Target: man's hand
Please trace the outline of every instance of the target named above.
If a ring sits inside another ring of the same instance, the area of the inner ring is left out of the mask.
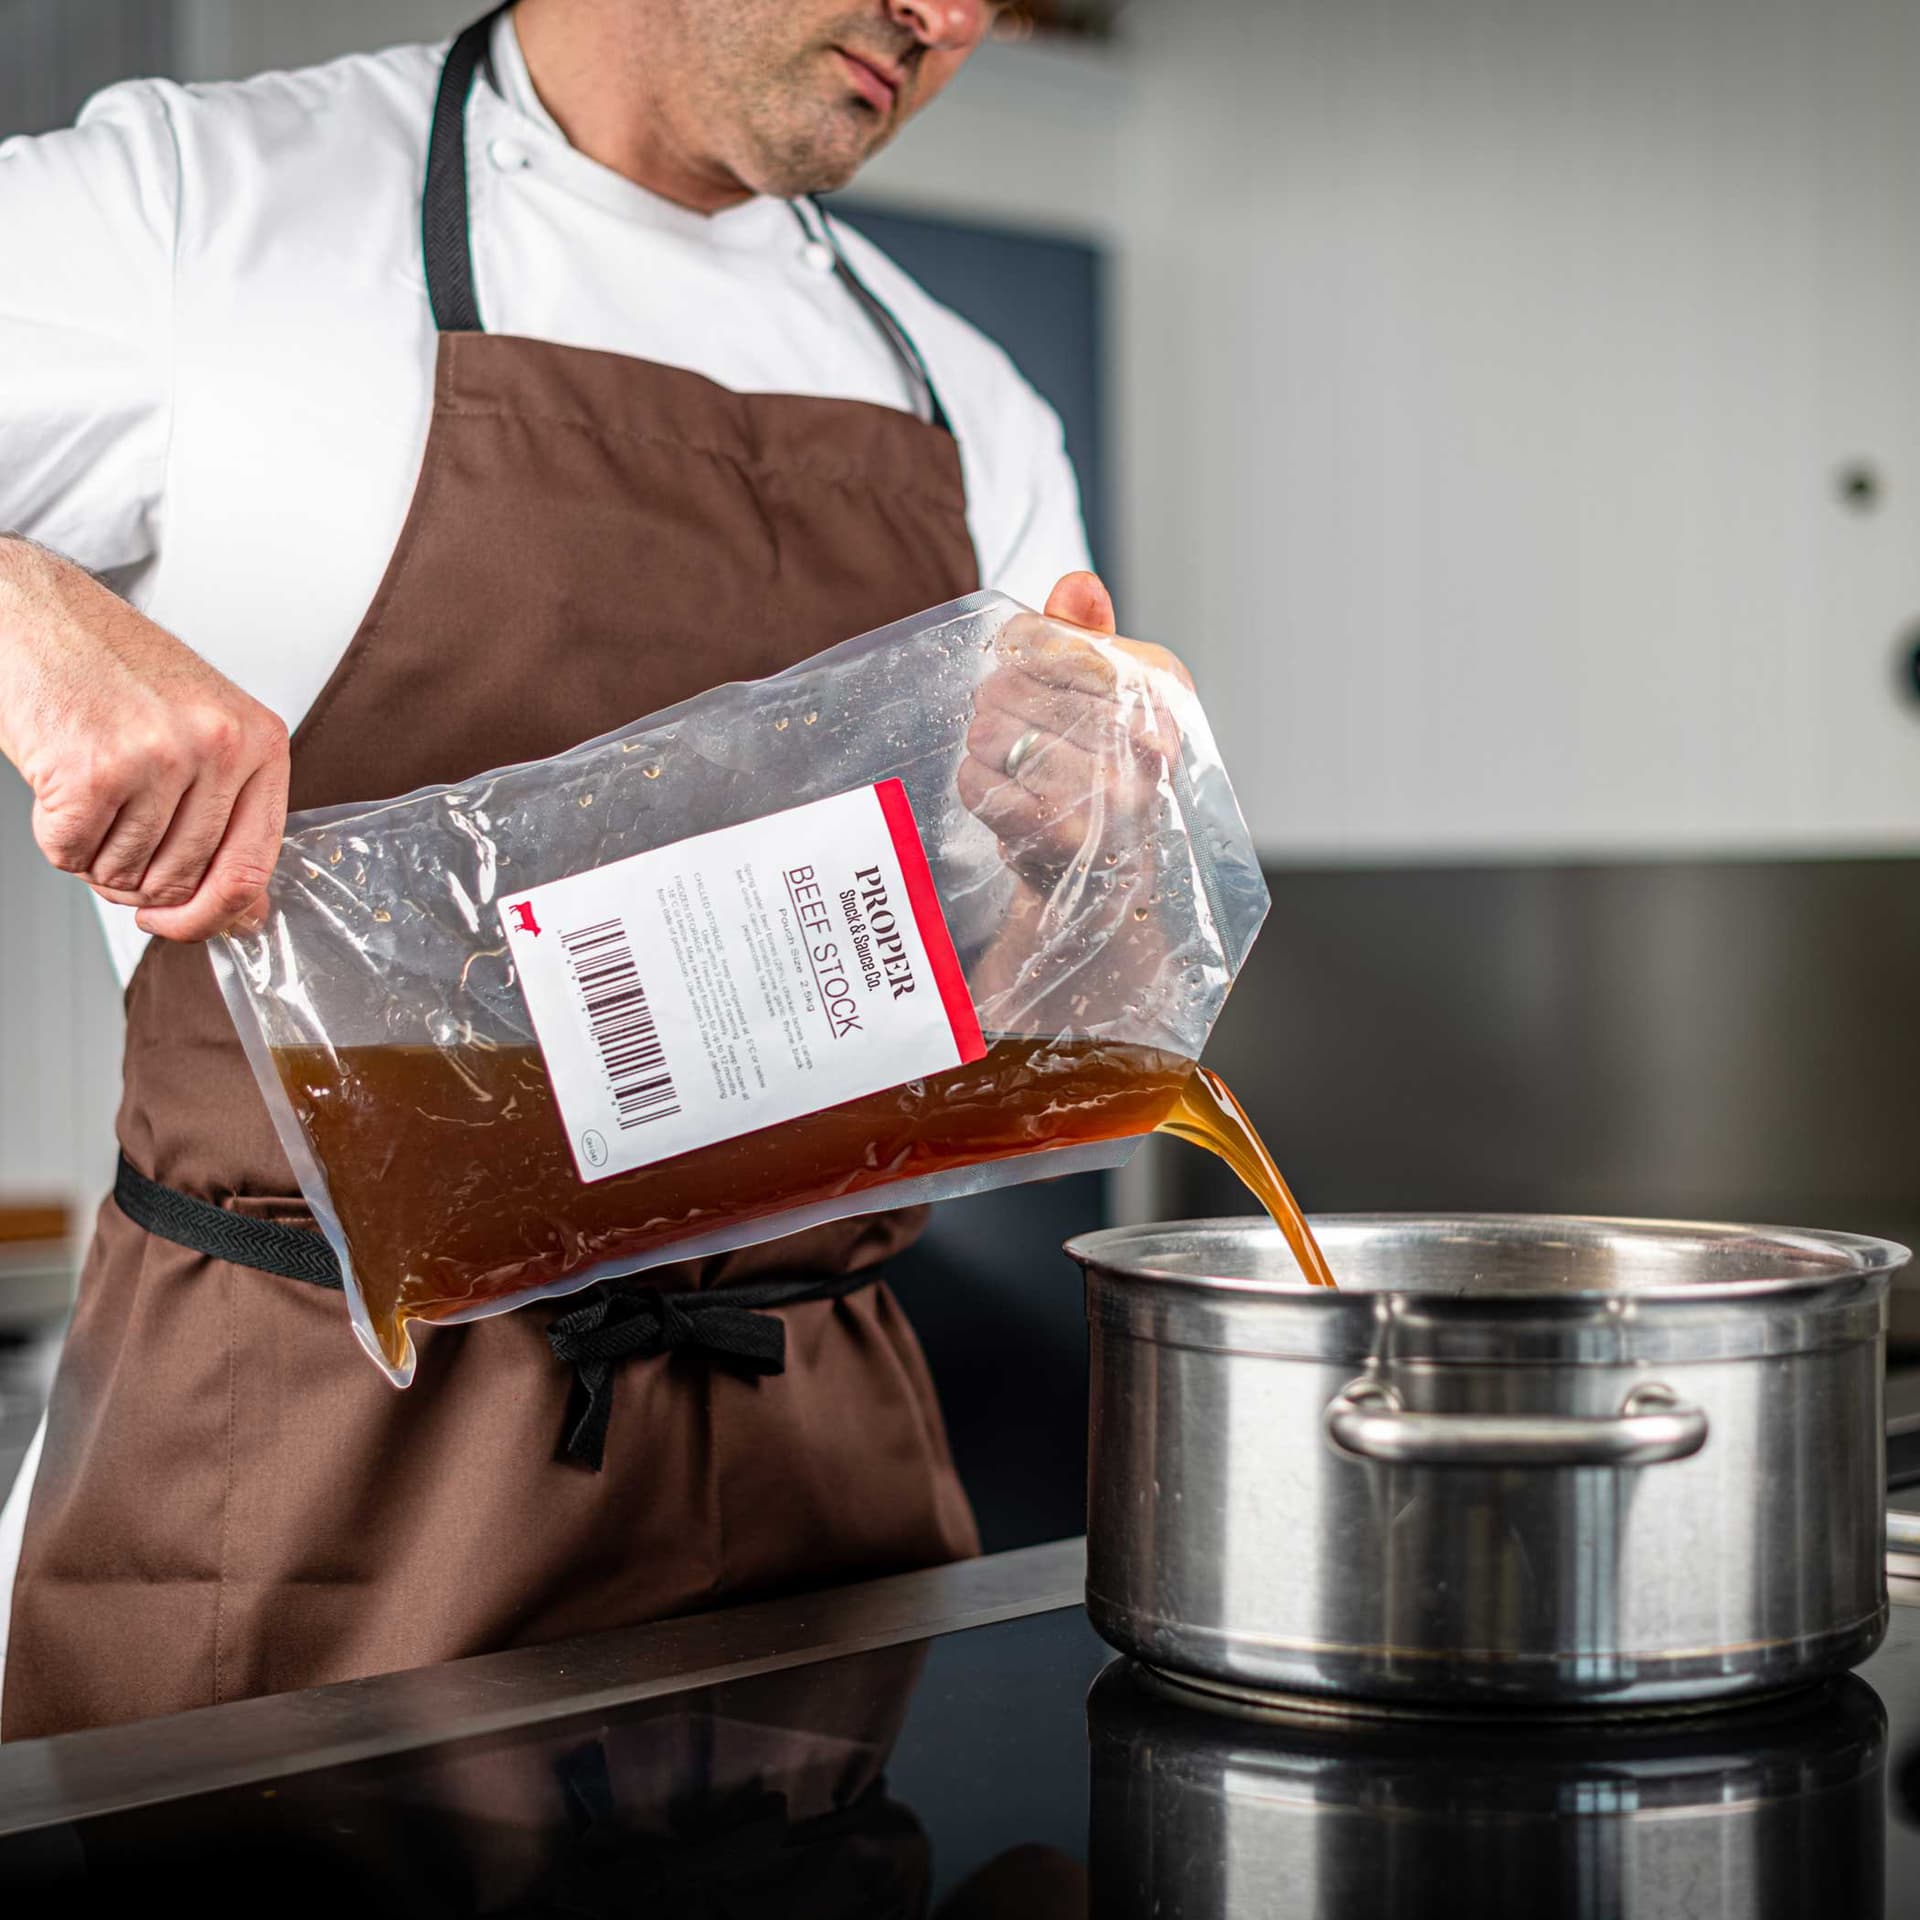
[[[1077,572],[1062,579],[1050,595],[1042,621],[1025,616],[1008,624],[998,644],[1003,663],[980,684],[957,784],[962,801],[997,834],[1016,869],[1043,891],[1075,862],[1097,858],[1110,865],[1137,849],[1159,815],[1170,762],[1179,751],[1179,729],[1166,704],[1167,678],[1189,689],[1192,681],[1177,658],[1162,648],[1118,638],[1111,596],[1095,575]]]
[[[161,937],[189,941],[260,922],[284,824],[289,778],[288,738],[279,718],[77,567],[19,540],[0,539],[0,750],[20,770],[34,793],[33,832],[52,865],[81,876],[105,899],[138,908],[141,929]]]

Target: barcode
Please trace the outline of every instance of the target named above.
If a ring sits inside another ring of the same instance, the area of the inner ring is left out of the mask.
[[[623,1131],[681,1112],[623,922],[617,918],[562,934],[562,940],[611,1089]]]

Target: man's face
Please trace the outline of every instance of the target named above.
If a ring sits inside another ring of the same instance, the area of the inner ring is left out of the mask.
[[[682,69],[683,97],[706,148],[751,190],[783,197],[837,189],[913,115],[941,91],[985,36],[1002,8],[991,0],[666,0]]]

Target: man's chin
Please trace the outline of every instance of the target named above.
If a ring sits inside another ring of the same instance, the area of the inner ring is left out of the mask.
[[[878,129],[873,115],[857,109],[858,119],[850,114],[829,129],[812,132],[808,138],[767,153],[755,189],[772,197],[787,198],[835,192],[849,184],[869,157],[887,142],[891,131]]]

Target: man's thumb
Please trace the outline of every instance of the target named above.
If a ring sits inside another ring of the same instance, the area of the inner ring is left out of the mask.
[[[1045,616],[1099,634],[1111,636],[1117,633],[1115,611],[1110,594],[1098,576],[1091,572],[1082,571],[1065,575],[1051,592],[1044,610]]]

